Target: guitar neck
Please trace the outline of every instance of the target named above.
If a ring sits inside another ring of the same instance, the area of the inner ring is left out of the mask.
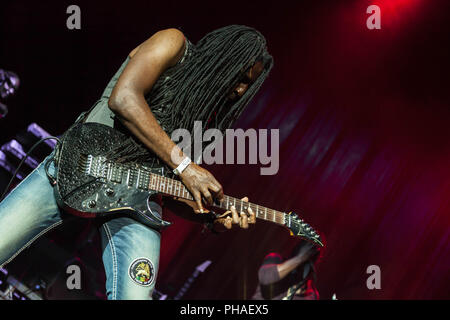
[[[243,201],[239,199],[226,195],[225,194],[223,200],[218,204],[213,204],[214,207],[226,210],[230,210],[233,205],[235,207],[237,212],[246,211],[249,207],[254,212],[257,218],[282,225],[285,225],[285,213],[278,211],[252,203]],[[189,200],[195,200],[191,194],[181,181],[172,179],[152,173],[150,173],[149,184],[149,188],[164,194]]]

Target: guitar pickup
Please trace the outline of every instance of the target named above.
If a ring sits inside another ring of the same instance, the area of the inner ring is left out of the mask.
[[[140,189],[148,190],[149,188],[150,181],[150,177],[147,173],[140,171],[138,182],[138,183],[137,187]]]
[[[132,168],[131,168],[127,170],[127,185],[131,187],[131,186],[135,185],[134,184],[136,173]]]
[[[113,165],[112,167],[110,179],[112,182],[121,183],[122,181],[122,167]]]

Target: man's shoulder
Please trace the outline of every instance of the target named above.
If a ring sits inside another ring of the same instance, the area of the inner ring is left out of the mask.
[[[164,29],[157,32],[148,40],[150,45],[146,46],[147,50],[155,50],[162,55],[169,57],[171,62],[169,65],[173,65],[180,60],[183,55],[185,48],[185,42],[186,42],[184,34],[179,30],[175,28],[167,28],[169,29]]]
[[[169,28],[167,29],[163,29],[159,31],[156,32],[153,37],[156,37],[158,40],[172,43],[172,44],[180,47],[184,46],[185,39],[186,39],[184,34],[179,29],[173,28]]]
[[[151,56],[167,57],[171,63],[169,65],[176,63],[183,54],[185,46],[185,37],[183,33],[179,30],[175,28],[166,28],[168,29],[163,29],[156,32],[149,38],[134,49],[129,54],[130,58],[134,57],[135,54],[139,51],[143,53],[144,55],[151,54]]]
[[[175,36],[184,38],[184,33],[180,30],[176,28],[173,27],[169,28],[162,29],[156,32],[157,33],[161,33],[173,36]]]

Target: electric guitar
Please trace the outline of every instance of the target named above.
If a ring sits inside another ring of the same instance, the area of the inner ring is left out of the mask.
[[[162,176],[163,168],[150,167],[145,163],[112,161],[106,156],[129,137],[125,134],[113,128],[97,123],[74,124],[64,135],[55,155],[55,162],[57,171],[54,191],[58,204],[68,213],[87,218],[123,213],[150,227],[159,228],[169,226],[170,222],[164,221],[157,211],[151,210],[149,203],[149,197],[157,193],[189,200],[194,199],[186,187],[179,181]],[[249,207],[255,212],[256,218],[272,222],[289,229],[292,235],[301,237],[318,245],[323,246],[321,239],[314,229],[301,219],[294,213],[284,213],[262,206],[225,195],[223,201],[212,206],[227,210],[233,205],[238,212],[244,211]]]

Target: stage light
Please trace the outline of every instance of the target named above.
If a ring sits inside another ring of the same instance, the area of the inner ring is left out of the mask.
[[[8,286],[7,280],[8,272],[7,270],[0,268],[0,292],[5,292],[7,290]]]
[[[376,5],[380,8],[383,25],[388,26],[394,26],[406,24],[413,24],[416,16],[419,13],[417,9],[420,4],[422,4],[423,0],[381,0],[377,1],[367,1],[372,5]]]
[[[15,93],[19,87],[20,83],[19,77],[13,72],[0,69],[0,97],[4,99],[15,94]]]

